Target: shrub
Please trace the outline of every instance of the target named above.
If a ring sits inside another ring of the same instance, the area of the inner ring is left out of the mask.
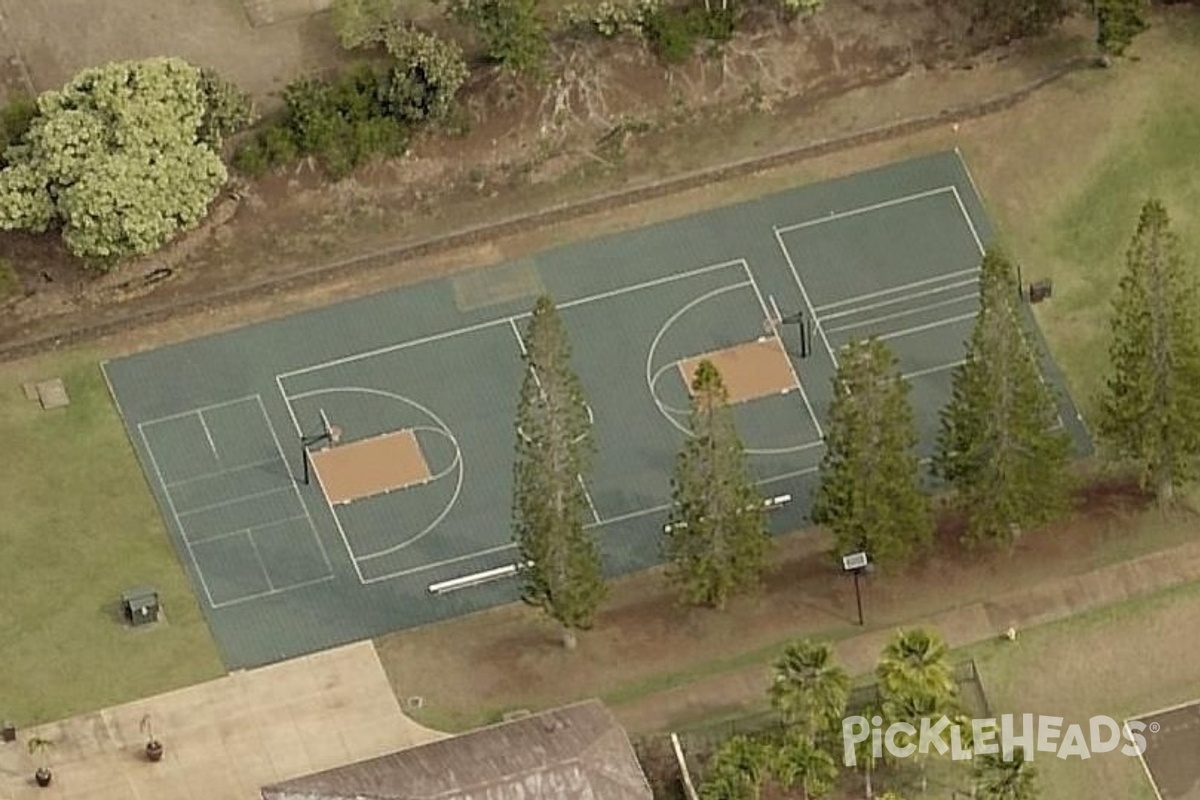
[[[24,94],[15,94],[0,110],[0,156],[11,146],[20,142],[28,131],[34,118],[38,113],[36,103],[34,99]]]
[[[656,54],[667,64],[678,64],[687,61],[693,54],[696,38],[696,33],[692,15],[678,9],[667,8],[653,11],[647,16],[645,30],[647,39]]]
[[[461,48],[455,43],[422,31],[409,24],[390,28],[385,39],[385,46],[396,62],[383,89],[385,104],[390,114],[405,122],[414,123],[445,118],[452,107],[455,96],[468,76],[468,70]]]

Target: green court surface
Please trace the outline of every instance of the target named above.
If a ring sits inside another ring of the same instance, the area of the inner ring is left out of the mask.
[[[687,398],[679,360],[759,340],[768,314],[806,320],[781,327],[779,360],[797,374],[800,388],[738,404],[737,421],[765,496],[776,501],[770,518],[777,533],[804,525],[822,448],[822,433],[838,348],[852,339],[877,334],[894,348],[911,383],[926,454],[977,306],[977,268],[991,229],[959,154],[944,153],[549,252],[453,279],[431,282],[110,362],[104,371],[180,554],[230,668],[251,666],[465,613],[516,598],[515,553],[510,534],[511,476],[523,328],[536,292],[550,292],[561,309],[593,416],[598,456],[586,483],[595,529],[612,575],[647,567],[658,562],[671,470],[684,434]],[[306,483],[301,438],[322,433],[322,414],[343,433],[338,448],[393,431],[412,430],[429,471],[423,482],[339,504],[329,503],[318,479]],[[1052,365],[1044,374],[1061,391],[1061,418],[1083,450],[1088,439]]]

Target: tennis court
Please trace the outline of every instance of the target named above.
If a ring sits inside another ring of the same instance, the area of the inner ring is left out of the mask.
[[[1200,767],[1195,756],[1200,750],[1200,700],[1141,715],[1131,720],[1143,723],[1146,727],[1140,732],[1146,744],[1140,755],[1141,762],[1156,796],[1160,800],[1200,800]]]
[[[688,378],[700,357],[713,358],[726,377],[741,432],[778,533],[804,525],[822,447],[823,426],[839,346],[870,334],[889,340],[912,384],[924,448],[929,451],[975,309],[979,259],[991,230],[960,155],[944,153],[553,251],[446,280],[434,281],[110,362],[104,370],[152,487],[229,667],[251,666],[515,600],[517,557],[509,529],[516,408],[528,311],[541,291],[553,295],[572,338],[575,367],[584,385],[599,452],[583,484],[610,575],[657,564],[673,463],[686,429]],[[1060,416],[1083,449],[1088,440],[1064,391]],[[1045,377],[1061,390],[1059,378],[1048,363]]]

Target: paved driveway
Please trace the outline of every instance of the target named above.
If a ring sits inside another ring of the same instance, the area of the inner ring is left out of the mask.
[[[0,744],[0,800],[258,800],[260,786],[372,757],[444,737],[413,722],[403,714],[370,641],[219,679],[140,701],[20,732],[18,743]],[[54,785],[47,791],[32,784],[33,765],[23,743],[33,733],[56,742],[48,754],[54,771]],[[165,744],[165,757],[158,764],[145,761],[140,721],[149,713],[157,735]]]

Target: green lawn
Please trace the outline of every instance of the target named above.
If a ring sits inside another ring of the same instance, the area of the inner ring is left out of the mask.
[[[102,707],[218,676],[224,671],[189,584],[173,552],[122,425],[116,416],[94,353],[81,351],[0,367],[0,507],[5,511],[0,531],[0,585],[4,599],[0,613],[0,716],[25,725]],[[141,583],[155,586],[163,598],[166,622],[150,629],[134,630],[121,624],[118,606],[122,590]],[[72,400],[69,408],[47,411],[23,396],[21,381],[62,376]]]
[[[1097,70],[1072,77],[1072,85],[1088,102],[1065,99],[1068,106],[1046,116],[1044,125],[1013,132],[1004,153],[995,156],[966,148],[969,162],[975,154],[983,164],[981,187],[1006,243],[1023,264],[1026,280],[1050,277],[1056,283],[1053,300],[1037,307],[1037,314],[1057,362],[1066,374],[1074,397],[1086,417],[1094,410],[1107,362],[1107,320],[1126,249],[1133,234],[1141,205],[1152,195],[1164,200],[1192,265],[1200,276],[1200,169],[1196,169],[1200,145],[1200,96],[1195,78],[1200,68],[1200,15],[1174,16],[1173,26],[1160,25],[1134,46],[1146,59],[1119,62],[1113,72]]]

